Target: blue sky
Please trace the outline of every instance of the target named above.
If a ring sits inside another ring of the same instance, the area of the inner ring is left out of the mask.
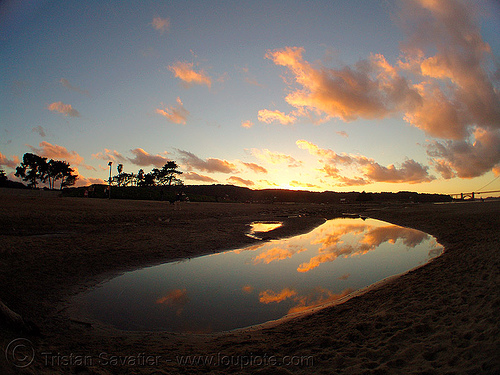
[[[0,4],[0,168],[11,174],[26,151],[68,162],[78,171],[80,185],[101,182],[108,177],[108,161],[123,164],[126,172],[148,171],[174,159],[181,167],[185,184],[228,183],[254,188],[287,188],[346,191],[410,191],[450,193],[478,190],[500,174],[499,18],[499,5],[493,1],[284,1],[84,1],[7,1]],[[500,190],[500,179],[487,187]]]

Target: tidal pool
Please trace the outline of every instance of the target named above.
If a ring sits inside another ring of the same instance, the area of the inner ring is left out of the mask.
[[[255,221],[250,224],[250,232],[246,234],[248,236],[252,238],[259,239],[263,239],[258,236],[257,237],[257,233],[263,233],[271,231],[278,228],[282,226],[283,224],[282,222],[274,221]]]
[[[309,233],[286,239],[271,241],[240,249],[160,265],[129,272],[108,281],[80,296],[79,309],[92,318],[125,330],[139,330],[204,333],[230,330],[258,324],[277,319],[289,314],[334,301],[355,290],[368,286],[389,276],[400,274],[425,263],[442,253],[443,248],[432,236],[417,230],[402,227],[371,219],[343,219],[331,219]]]

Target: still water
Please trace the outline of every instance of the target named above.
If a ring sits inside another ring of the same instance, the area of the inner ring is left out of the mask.
[[[353,291],[372,284],[389,276],[399,274],[418,266],[441,254],[443,249],[432,236],[417,230],[402,227],[371,219],[344,219],[329,220],[309,233],[282,240],[275,240],[236,250],[146,268],[125,273],[83,294],[81,308],[91,317],[124,330],[157,330],[204,333],[228,330],[259,324],[335,300]]]

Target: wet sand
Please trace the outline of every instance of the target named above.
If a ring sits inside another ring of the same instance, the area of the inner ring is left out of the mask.
[[[160,374],[185,373],[336,374],[492,374],[500,372],[500,334],[498,314],[500,310],[500,202],[405,205],[311,205],[196,203],[183,204],[180,211],[164,202],[31,197],[0,195],[0,300],[40,328],[40,335],[21,333],[0,325],[2,349],[0,368],[2,373]],[[424,231],[436,237],[445,248],[445,253],[428,264],[356,295],[343,303],[275,324],[227,333],[190,335],[155,332],[125,332],[82,319],[76,319],[68,300],[78,292],[120,272],[174,259],[196,256],[249,245],[257,241],[245,236],[249,223],[256,220],[283,221],[284,226],[270,233],[269,237],[284,237],[306,232],[328,219],[339,216],[344,212],[353,212]],[[3,355],[12,339],[27,338],[35,353],[33,363],[21,369]]]

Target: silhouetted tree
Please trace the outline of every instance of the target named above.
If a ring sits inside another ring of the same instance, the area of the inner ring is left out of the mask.
[[[178,185],[182,185],[182,180],[176,177],[184,172],[177,170],[178,166],[175,161],[169,161],[163,166],[161,170],[154,169],[155,177],[159,185],[170,185],[174,184]]]
[[[4,170],[0,170],[0,185],[1,185],[5,184],[8,180],[8,179]]]
[[[55,183],[57,180],[61,180],[60,190],[61,189],[66,186],[70,186],[75,184],[77,177],[73,175],[74,170],[70,166],[68,162],[55,160],[50,160],[48,163],[48,171],[45,177],[44,182],[48,180],[50,189],[55,189]]]
[[[38,180],[42,182],[47,179],[48,167],[47,158],[41,157],[37,155],[30,153],[25,153],[23,156],[23,160],[20,166],[16,168],[15,176],[21,177],[24,181],[29,182],[27,187],[36,188],[38,184]]]
[[[112,180],[113,183],[120,187],[121,186],[126,186],[130,185],[134,182],[135,178],[135,176],[133,173],[129,173],[123,172],[123,164],[118,164],[117,168],[118,174],[119,175],[114,176]]]
[[[155,186],[156,182],[155,181],[155,176],[153,172],[151,172],[149,173],[144,175],[144,179],[142,185],[143,186]]]
[[[142,169],[140,169],[135,177],[137,187],[138,186],[142,186],[142,182],[144,181],[144,170]]]
[[[77,175],[73,175],[74,171],[67,162],[55,160],[51,160],[47,163],[47,158],[39,156],[35,154],[27,153],[23,157],[23,161],[20,166],[16,168],[15,176],[20,177],[25,181],[29,182],[28,187],[36,188],[39,182],[44,183],[48,182],[49,188],[51,189],[55,188],[55,183],[57,180],[61,180],[60,188],[68,186],[74,185],[78,177]]]
[[[123,183],[125,178],[125,174],[123,172],[123,164],[118,164],[117,166],[117,170],[118,174],[112,178],[112,182],[116,184],[117,186],[121,186]]]
[[[78,179],[78,176],[76,175],[68,174],[70,175],[64,175],[61,181],[61,189],[64,187],[71,186],[75,184],[77,179]]]

